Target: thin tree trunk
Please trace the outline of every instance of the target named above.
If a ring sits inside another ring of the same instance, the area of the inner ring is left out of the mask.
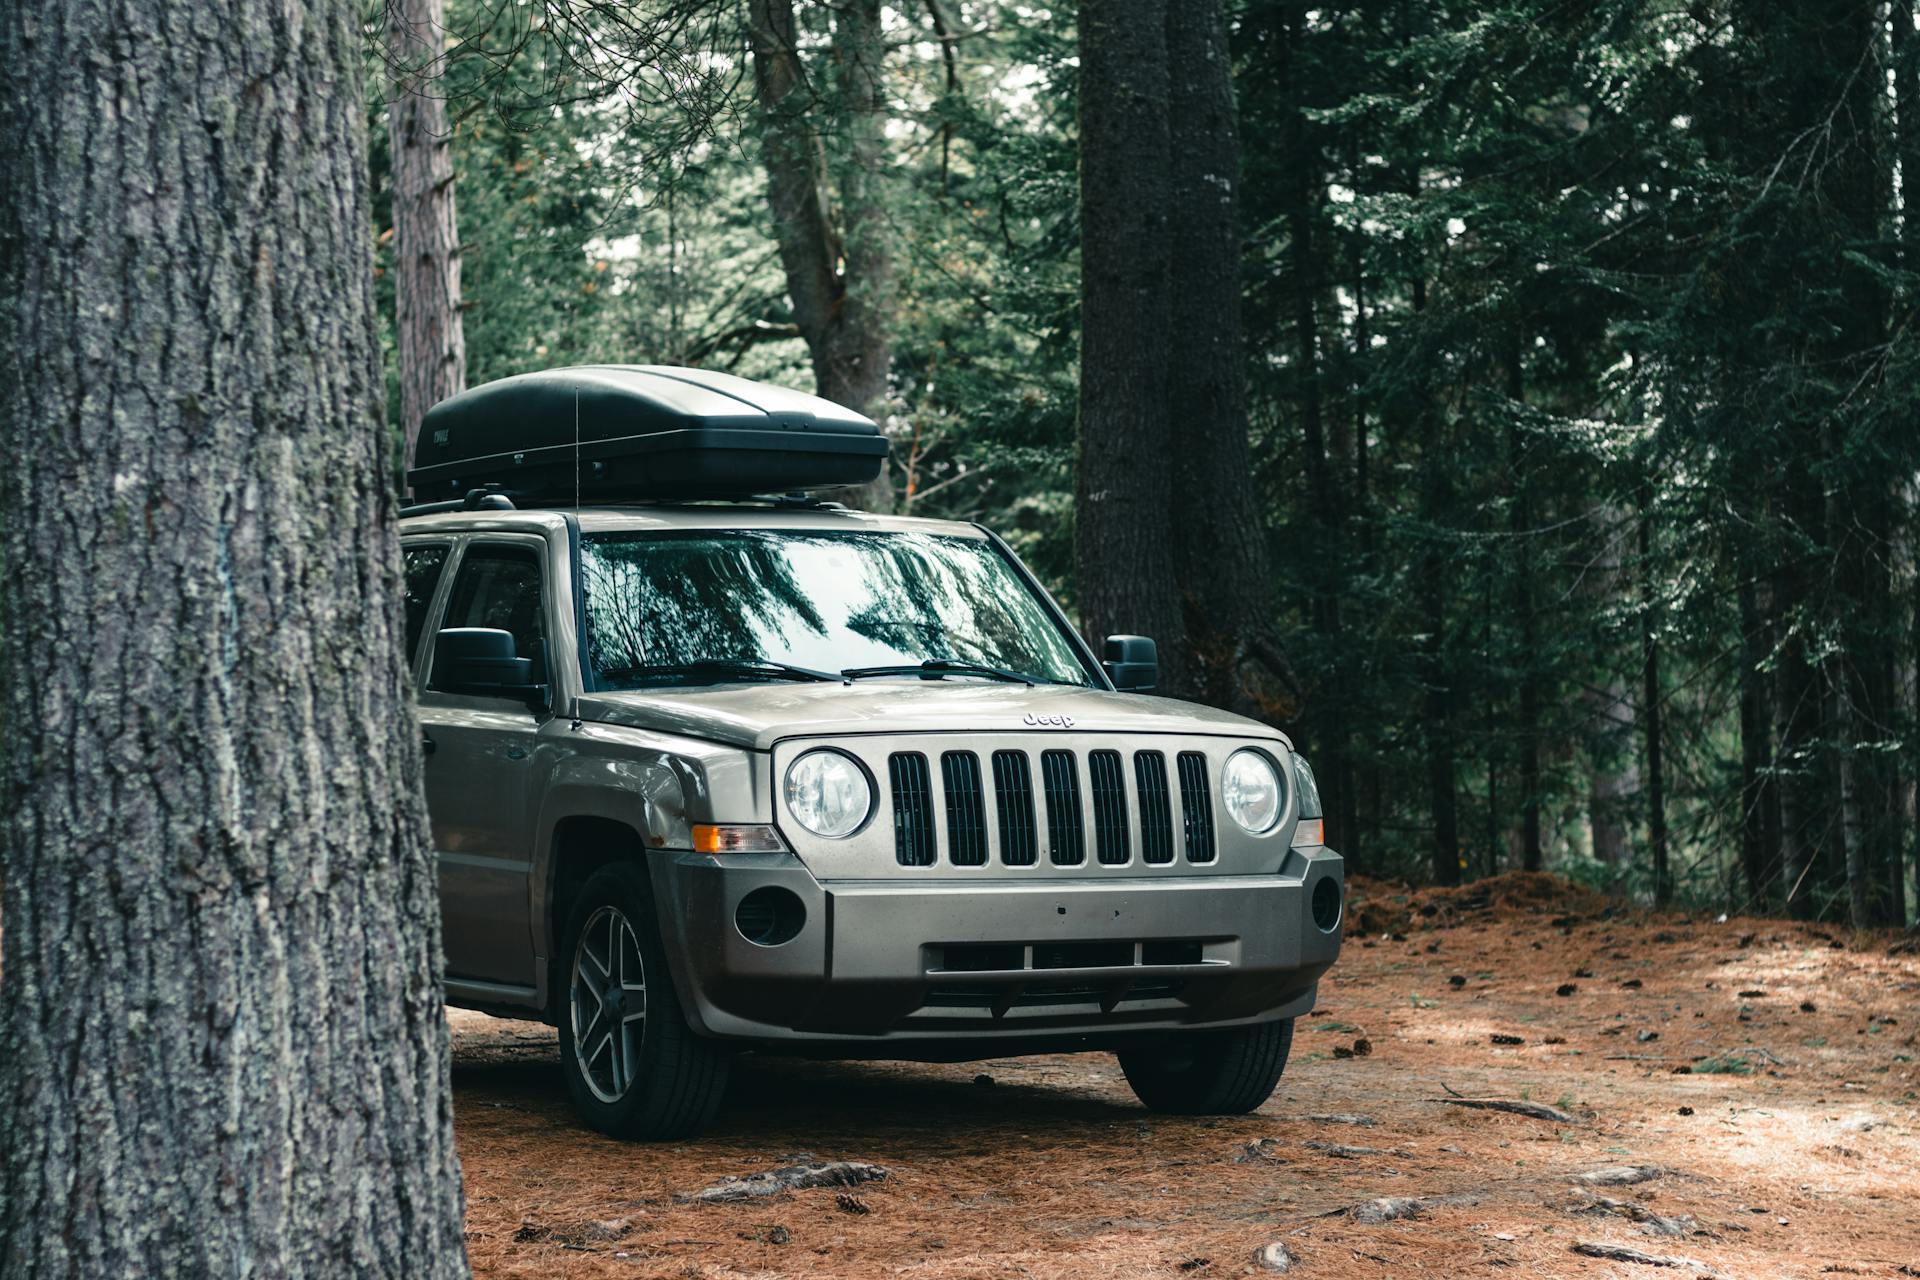
[[[1641,718],[1644,734],[1648,835],[1655,906],[1665,907],[1672,894],[1665,799],[1664,746],[1664,697],[1660,669],[1660,653],[1653,572],[1650,503],[1648,512],[1642,515],[1639,531],[1640,573],[1642,589],[1643,629],[1643,686]]]
[[[1774,683],[1775,699],[1774,721],[1780,736],[1776,759],[1780,817],[1783,902],[1791,915],[1810,919],[1817,885],[1814,873],[1816,843],[1814,818],[1819,806],[1809,799],[1818,779],[1814,742],[1819,726],[1818,700],[1806,656],[1801,623],[1783,606],[1784,627]],[[1783,567],[1775,576],[1774,597],[1786,607],[1803,599],[1804,573],[1795,566]]]
[[[749,0],[749,32],[770,207],[794,318],[809,349],[818,394],[857,412],[880,412],[889,385],[896,284],[892,242],[884,196],[885,104],[882,88],[885,52],[879,0],[848,0],[834,9],[835,120],[822,120],[821,86],[810,83],[800,55],[793,0]],[[874,483],[837,495],[869,510],[892,510],[892,477],[884,470]],[[829,201],[834,177],[838,177],[839,217]],[[836,149],[830,156],[822,137],[833,136]]]
[[[1518,425],[1508,427],[1508,468],[1513,497],[1510,524],[1517,548],[1514,609],[1521,626],[1520,662],[1521,666],[1518,695],[1519,785],[1522,793],[1521,860],[1524,870],[1537,871],[1542,868],[1541,779],[1541,742],[1537,643],[1532,577],[1533,568],[1531,486],[1524,472],[1524,457]],[[1522,335],[1517,329],[1507,352],[1507,391],[1516,411],[1526,403]]]
[[[1776,794],[1771,778],[1770,701],[1764,664],[1772,642],[1762,617],[1756,584],[1743,577],[1738,590],[1742,650],[1739,703],[1742,762],[1741,808],[1742,862],[1752,908],[1766,912],[1775,899],[1779,872],[1779,831]]]
[[[446,104],[440,85],[444,59],[445,0],[387,0],[388,47],[391,75],[388,114],[391,155],[397,346],[401,416],[407,466],[412,464],[421,418],[434,404],[465,389],[466,368],[461,281],[461,255]]]
[[[1613,867],[1624,863],[1629,855],[1628,800],[1639,793],[1641,785],[1634,740],[1637,723],[1636,706],[1624,678],[1613,670],[1614,662],[1608,661],[1604,685],[1591,686],[1582,698],[1591,716],[1588,757],[1588,812],[1594,858]],[[1631,589],[1622,570],[1621,543],[1625,514],[1611,507],[1598,515],[1595,531],[1596,557],[1581,579],[1593,605],[1627,596]]]
[[[346,3],[127,0],[111,10],[75,1],[0,8],[0,52],[10,70],[0,126],[0,452],[4,453],[5,778],[0,984],[0,1276],[453,1276],[466,1271],[439,974],[438,908],[401,630],[401,585],[371,288],[361,9]]]
[[[1425,637],[1421,646],[1421,665],[1426,686],[1424,724],[1428,777],[1432,864],[1436,881],[1445,886],[1461,882],[1454,751],[1454,732],[1451,677],[1446,657],[1444,597],[1441,582],[1443,563],[1438,553],[1432,553],[1422,562],[1420,596]]]
[[[1169,199],[1168,82],[1165,0],[1084,0],[1079,13],[1082,263],[1079,443],[1075,536],[1081,628],[1096,645],[1106,633],[1135,632],[1153,636],[1160,644],[1166,688],[1192,688],[1172,550],[1168,326]]]
[[[1423,724],[1428,780],[1432,864],[1436,881],[1445,886],[1461,882],[1454,738],[1453,673],[1448,652],[1446,611],[1446,561],[1438,543],[1440,523],[1450,504],[1451,490],[1442,467],[1428,465],[1422,485],[1422,515],[1428,524],[1428,546],[1420,564],[1418,594],[1422,618],[1419,667],[1425,688]]]

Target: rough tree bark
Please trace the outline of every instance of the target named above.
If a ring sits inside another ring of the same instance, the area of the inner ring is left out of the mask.
[[[444,59],[445,0],[386,0],[391,94],[388,107],[392,181],[397,346],[401,416],[407,465],[411,465],[421,420],[432,405],[465,389],[466,369],[461,286],[461,256],[446,104],[439,87]]]
[[[1083,0],[1079,12],[1082,263],[1079,457],[1075,537],[1081,626],[1095,644],[1108,632],[1138,632],[1159,641],[1165,688],[1186,689],[1193,684],[1184,662],[1188,651],[1171,550],[1171,434],[1168,423],[1169,95],[1165,0]]]
[[[0,105],[0,437],[5,575],[4,947],[0,973],[0,1276],[446,1276],[466,1271],[439,982],[437,908],[401,640],[400,581],[365,235],[368,207],[360,9],[334,1],[67,2],[0,7],[0,51],[11,72]]]
[[[749,33],[771,213],[795,321],[808,346],[819,395],[859,412],[877,412],[889,386],[896,272],[886,198],[884,63],[886,49],[879,0],[847,0],[833,9],[832,49],[836,72],[830,96],[809,79],[801,54],[793,0],[749,0]],[[892,509],[892,480],[885,470],[874,483],[841,496],[869,510]],[[837,184],[838,210],[830,199]]]
[[[1281,718],[1294,709],[1288,671],[1273,671],[1280,644],[1272,633],[1274,613],[1265,525],[1253,486],[1241,322],[1241,238],[1238,204],[1240,152],[1227,30],[1220,0],[1190,0],[1166,6],[1169,174],[1168,412],[1175,511],[1171,513],[1174,563],[1189,651],[1183,666],[1188,687],[1167,691],[1260,718]],[[1345,782],[1333,777],[1330,794],[1346,794]]]

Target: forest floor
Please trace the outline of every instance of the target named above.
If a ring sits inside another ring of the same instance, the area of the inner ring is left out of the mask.
[[[1776,921],[1645,916],[1543,876],[1508,876],[1452,891],[1357,887],[1342,959],[1321,986],[1318,1009],[1299,1021],[1292,1062],[1274,1097],[1255,1115],[1226,1119],[1163,1118],[1139,1108],[1110,1056],[1034,1057],[971,1065],[845,1064],[742,1058],[724,1112],[703,1140],[662,1147],[620,1144],[580,1129],[568,1109],[550,1029],[452,1013],[457,1127],[468,1195],[468,1248],[479,1275],[561,1277],[1205,1277],[1273,1274],[1256,1254],[1278,1243],[1298,1277],[1500,1274],[1514,1276],[1920,1276],[1920,959],[1898,939]],[[745,1204],[688,1203],[685,1197],[717,1182],[811,1159],[870,1161],[889,1175],[856,1188],[800,1190]],[[1570,1118],[1541,1119],[1450,1104],[1452,1095],[1545,1103]]]

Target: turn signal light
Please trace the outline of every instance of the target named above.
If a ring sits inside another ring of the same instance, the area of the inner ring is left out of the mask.
[[[770,826],[694,824],[692,830],[693,849],[698,852],[711,855],[731,853],[776,853],[785,851],[785,847],[777,832]]]
[[[1316,846],[1324,844],[1324,818],[1301,818],[1297,823],[1291,842],[1293,846]]]

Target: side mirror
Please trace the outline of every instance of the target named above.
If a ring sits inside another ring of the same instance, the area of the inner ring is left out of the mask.
[[[506,630],[486,628],[450,628],[437,631],[430,686],[439,691],[484,696],[529,699],[545,696],[543,687],[534,683],[533,660],[518,656],[514,636]]]
[[[1101,665],[1117,690],[1129,692],[1152,692],[1158,685],[1157,645],[1151,638],[1134,635],[1112,635],[1105,638]]]

